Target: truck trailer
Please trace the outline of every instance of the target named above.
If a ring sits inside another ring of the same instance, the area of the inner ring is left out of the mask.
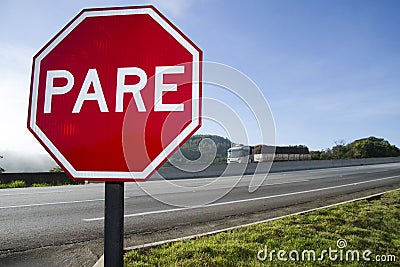
[[[255,162],[278,161],[290,161],[307,160],[311,160],[311,155],[309,151],[308,147],[302,145],[292,146],[278,146],[260,145],[252,146],[240,145],[236,145],[228,150],[227,163],[250,163]]]

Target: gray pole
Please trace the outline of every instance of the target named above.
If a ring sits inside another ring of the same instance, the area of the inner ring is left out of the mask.
[[[124,182],[105,182],[105,214],[104,237],[104,267],[123,267],[123,237],[124,229],[123,231],[124,199]]]

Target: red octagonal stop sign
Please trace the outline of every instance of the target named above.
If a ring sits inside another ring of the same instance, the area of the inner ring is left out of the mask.
[[[145,180],[182,144],[201,126],[201,50],[183,34],[152,6],[141,7],[93,9],[84,10],[79,14],[46,45],[39,52],[34,58],[32,76],[28,124],[29,129],[53,157],[73,179],[120,181],[136,181]]]

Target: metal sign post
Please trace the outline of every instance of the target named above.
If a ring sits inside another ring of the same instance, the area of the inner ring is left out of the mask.
[[[28,120],[28,128],[68,175],[72,180],[105,181],[105,228],[104,233],[105,267],[123,266],[123,240],[124,182],[145,182],[163,163],[171,155],[201,127],[202,88],[202,51],[184,34],[153,6],[133,6],[84,9],[54,36],[33,58]],[[140,81],[131,83],[130,76],[137,76]]]
[[[124,217],[123,219],[124,211],[124,182],[105,182],[105,214],[104,237],[104,267],[123,267],[123,236],[124,231],[123,229]]]

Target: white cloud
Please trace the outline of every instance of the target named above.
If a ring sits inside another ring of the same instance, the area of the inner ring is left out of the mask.
[[[4,43],[0,43],[0,126],[0,149],[28,152],[43,152],[43,150],[26,128],[27,122],[31,64],[34,51],[31,48],[19,45]]]
[[[34,55],[37,51],[37,47],[30,47],[28,42],[33,45],[32,39],[27,38],[26,42],[22,43],[16,39],[9,36],[11,38],[0,38],[0,151],[9,151],[19,153],[24,153],[47,154],[45,150],[27,129],[27,121],[32,61]],[[152,4],[169,17],[183,18],[195,1],[179,0],[173,0],[169,1],[159,0],[145,2]],[[39,19],[33,22],[38,24]],[[3,32],[6,37],[8,32]]]

